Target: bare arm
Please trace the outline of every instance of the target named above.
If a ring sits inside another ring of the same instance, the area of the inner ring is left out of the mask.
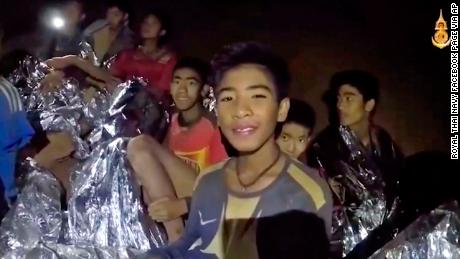
[[[75,57],[73,65],[74,65],[87,73],[92,77],[105,82],[108,83],[112,82],[112,81],[116,79],[107,71],[103,69],[93,65],[91,62],[78,57]]]
[[[93,65],[91,62],[74,55],[68,55],[70,56],[59,57],[53,58],[45,61],[46,64],[54,68],[59,69],[63,69],[70,66],[75,66],[88,74],[92,77],[102,81],[109,85],[113,85],[119,82],[119,80],[111,75],[108,71]]]
[[[86,76],[86,82],[100,89],[109,88],[109,90],[113,88],[114,85],[113,84],[109,84],[109,85],[103,82],[93,78],[93,77],[88,76],[87,78]]]

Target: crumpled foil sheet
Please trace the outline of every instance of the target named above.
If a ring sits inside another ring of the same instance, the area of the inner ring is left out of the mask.
[[[46,64],[39,61],[38,59],[31,56],[29,56],[22,60],[17,69],[7,78],[13,85],[17,85],[21,81],[25,80],[25,87],[21,87],[18,89],[24,105],[26,111],[32,111],[44,105],[40,104],[45,101],[45,97],[41,94],[40,87],[40,83],[43,78],[50,72],[50,68]]]
[[[98,129],[102,127],[106,123],[107,117],[106,113],[110,107],[110,94],[102,92],[97,92],[93,98],[88,102],[87,102],[83,108],[83,122],[88,125],[93,129]],[[88,137],[86,140],[89,141]],[[88,142],[91,143],[91,141]]]
[[[428,214],[420,217],[411,224],[394,239],[379,250],[370,258],[375,259],[456,259],[460,258],[460,209],[458,203],[454,201],[445,204],[432,211]]]
[[[140,78],[134,78],[119,85],[116,90],[110,97],[109,101],[103,98],[95,101],[100,103],[96,105],[96,109],[90,109],[92,114],[88,114],[92,119],[96,127],[86,139],[93,146],[116,137],[130,137],[142,134],[148,134],[152,136],[161,136],[165,134],[167,130],[169,122],[169,115],[164,106],[159,101],[153,100],[152,96],[149,97],[148,92],[142,89],[146,86],[145,81]],[[107,107],[103,113],[98,112],[97,108],[101,106]],[[131,123],[136,120],[138,123]]]
[[[67,245],[51,243],[39,243],[36,247],[28,251],[18,251],[9,255],[8,259],[81,259],[134,259],[139,258],[142,252],[132,249],[101,248],[87,247],[81,247],[73,245]]]
[[[40,116],[40,123],[44,131],[53,132],[67,132],[73,140],[75,151],[73,156],[78,159],[84,159],[88,156],[90,151],[88,145],[80,136],[81,134],[80,121],[84,116],[83,109],[87,106],[84,101],[80,90],[78,86],[78,81],[72,78],[62,79],[62,84],[57,90],[47,93],[43,93],[40,88],[40,82],[46,75],[49,71],[48,67],[37,59],[29,56],[20,62],[19,68],[15,70],[9,78],[10,82],[16,84],[22,80],[26,81],[25,87],[19,88],[20,95],[27,112],[39,112]]]
[[[123,132],[124,125],[126,121],[126,116],[124,116],[122,112],[126,105],[129,99],[131,99],[135,95],[134,90],[134,84],[141,83],[137,81],[132,80],[120,84],[112,95],[110,96],[100,94],[95,97],[84,109],[85,116],[91,120],[94,128],[86,139],[94,149],[99,144],[117,137],[126,136]],[[137,131],[140,135],[140,130]]]
[[[138,249],[120,244],[120,246],[99,246],[95,243],[81,242],[85,244],[75,244],[69,229],[71,223],[67,221],[67,212],[62,210],[61,206],[62,188],[54,176],[42,168],[38,167],[32,159],[28,159],[24,164],[24,170],[28,171],[25,178],[23,188],[15,204],[4,218],[0,227],[0,259],[110,259],[114,258],[127,259],[134,259],[146,252],[148,248]],[[127,229],[115,224],[110,225],[111,230],[120,227],[118,231],[136,242],[135,238],[144,235],[143,231],[152,235],[160,230],[154,225],[151,231],[142,230],[142,224],[136,223],[143,214],[142,210],[135,211],[130,201],[139,200],[136,192],[128,193],[133,187],[120,184],[120,194],[114,195],[105,191],[113,191],[103,187],[99,191],[97,187],[92,190],[98,190],[97,194],[103,195],[104,191],[107,195],[98,198],[102,201],[109,201],[109,196],[118,197],[118,201],[111,199],[114,203],[111,211],[105,210],[107,218],[116,211],[122,212],[116,215],[127,218],[118,218],[119,222],[126,222],[136,229]],[[148,240],[146,245],[155,245],[155,243]],[[123,139],[119,139],[114,143],[123,143]],[[84,201],[85,197],[81,197],[79,201]],[[133,215],[129,215],[128,210],[133,212]],[[104,236],[100,231],[98,237]],[[99,151],[104,152],[102,145]],[[122,240],[117,236],[112,238]],[[139,243],[145,242],[144,238]],[[115,181],[116,176],[111,177]],[[84,175],[76,175],[81,177]],[[151,239],[156,241],[159,239]]]
[[[72,188],[69,204],[69,230],[72,243],[83,246],[95,245],[99,247],[125,247],[136,248],[140,250],[147,250],[154,247],[159,247],[166,244],[165,238],[161,230],[155,225],[149,227],[149,222],[142,204],[139,188],[130,170],[125,151],[128,139],[118,138],[101,144],[93,151],[89,159],[84,162],[80,169],[76,170],[72,176],[71,182]]]
[[[40,258],[44,259],[59,258],[134,258],[152,248],[166,245],[164,231],[147,217],[141,203],[141,199],[137,184],[134,180],[125,153],[126,142],[131,137],[147,131],[152,132],[151,126],[166,120],[162,107],[145,98],[135,98],[143,87],[136,81],[130,81],[120,85],[116,93],[110,97],[101,95],[88,105],[82,107],[79,97],[75,97],[74,85],[70,83],[62,89],[42,112],[42,125],[48,130],[64,130],[63,124],[73,125],[82,116],[93,122],[94,132],[100,132],[100,138],[96,140],[89,158],[81,162],[71,179],[71,196],[68,203],[69,211],[61,211],[61,200],[62,192],[56,179],[49,173],[38,167],[29,159],[29,165],[26,169],[26,181],[16,204],[2,222],[0,236],[0,258],[11,259]],[[167,124],[162,124],[158,131],[167,130]],[[141,113],[132,115],[133,110]]]
[[[214,87],[210,86],[209,85],[209,89],[207,93],[205,93],[205,95],[203,99],[203,105],[207,111],[211,112],[216,113],[216,99],[214,91]]]
[[[117,56],[117,55],[112,56],[108,58],[103,62],[101,64],[101,62],[97,57],[93,48],[88,42],[84,41],[80,43],[81,50],[80,51],[80,55],[78,55],[84,59],[90,60],[93,65],[104,68],[104,69],[109,70],[114,62]]]
[[[93,51],[93,47],[88,43],[89,42],[83,41],[79,43],[80,49],[80,57],[84,59],[90,60],[92,64],[96,66],[100,66],[100,62],[99,62],[94,50]]]
[[[136,135],[143,132],[142,123],[136,124],[139,128],[132,128],[126,114],[133,102],[139,101],[135,98],[140,93],[143,86],[139,81],[133,80],[120,85],[117,92],[113,94],[109,108],[106,113],[106,122],[92,132],[90,136],[92,144],[96,145],[89,158],[72,174],[71,181],[72,188],[69,203],[69,233],[72,244],[85,246],[94,245],[101,247],[127,247],[145,250],[166,245],[166,240],[163,231],[149,221],[142,205],[140,189],[132,173],[126,154],[126,147],[129,140],[128,136]],[[151,111],[161,108],[145,106],[143,102],[143,117],[147,122],[152,113],[154,122],[164,119],[160,110],[157,114]]]
[[[24,168],[28,173],[24,181],[24,186],[16,202],[4,218],[0,227],[0,258],[23,258],[21,257],[15,257],[16,254],[24,254],[29,250],[34,248],[41,242],[51,242],[56,243],[59,239],[61,232],[62,217],[61,216],[61,198],[62,190],[60,184],[52,174],[43,169],[38,167],[32,159],[27,159],[24,164]]]
[[[334,213],[333,220],[333,232],[342,231],[342,236],[343,256],[347,254],[359,243],[367,237],[369,233],[381,224],[388,215],[387,204],[384,193],[384,187],[382,178],[376,166],[371,163],[370,159],[366,158],[364,149],[354,134],[348,127],[340,126],[339,131],[342,138],[350,151],[351,157],[351,161],[340,161],[342,176],[334,179],[341,184],[344,193],[347,193],[348,197],[352,197],[350,200],[346,201],[343,207]]]
[[[67,79],[63,81],[63,85],[58,90],[43,96],[48,96],[50,101],[44,103],[43,109],[40,113],[40,124],[45,131],[52,132],[68,132],[72,138],[75,148],[74,157],[78,159],[83,159],[87,158],[90,152],[88,144],[81,138],[81,128],[80,123],[85,114],[83,110],[87,105],[83,102],[83,97],[78,87],[78,81],[71,79]]]

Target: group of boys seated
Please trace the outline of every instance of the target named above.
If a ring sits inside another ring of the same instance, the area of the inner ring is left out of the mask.
[[[325,161],[342,159],[348,155],[337,131],[338,124],[350,127],[378,166],[384,165],[387,186],[392,187],[397,180],[391,173],[399,155],[390,136],[371,122],[379,97],[378,82],[372,75],[362,71],[346,71],[338,74],[331,80],[332,106],[338,121],[319,134],[314,143],[310,143],[315,125],[314,109],[304,101],[288,97],[291,78],[286,61],[265,45],[253,42],[234,43],[225,47],[209,62],[193,57],[178,58],[165,44],[170,32],[167,21],[159,11],[148,11],[143,19],[139,33],[143,43],[135,49],[132,40],[132,33],[126,25],[129,15],[125,6],[116,3],[107,8],[106,23],[94,25],[88,34],[97,62],[78,57],[77,44],[84,34],[78,28],[84,16],[83,5],[79,0],[70,0],[62,7],[68,18],[69,33],[60,35],[46,49],[45,63],[53,69],[41,83],[44,92],[58,90],[64,77],[72,76],[93,87],[82,89],[88,101],[96,91],[113,92],[119,83],[133,77],[143,77],[148,83],[146,89],[152,97],[168,106],[172,98],[173,112],[165,139],[143,133],[131,139],[127,147],[127,157],[142,191],[144,202],[152,219],[164,225],[170,246],[152,251],[151,256],[179,258],[258,258],[279,258],[280,253],[295,259],[294,254],[275,244],[279,242],[304,251],[309,249],[309,258],[321,258],[322,241],[327,240],[330,234],[333,202],[329,183],[335,195],[336,204],[343,204],[340,184],[321,173],[305,164],[328,170],[329,176],[341,175],[334,166],[320,164]],[[17,194],[13,171],[19,154],[35,133],[33,144],[27,146],[27,156],[33,157],[39,165],[52,171],[68,191],[71,168],[79,162],[71,157],[75,147],[67,132],[38,132],[30,126],[16,87],[7,80],[19,58],[3,56],[0,81],[0,174],[7,202],[12,205]],[[216,101],[215,111],[211,111],[202,104],[212,86]],[[115,53],[119,53],[109,70],[100,66]],[[311,236],[294,234],[315,229]],[[319,154],[310,155],[319,149],[309,148],[313,145],[321,149]],[[284,235],[277,237],[267,226]],[[288,230],[293,233],[285,242],[281,242],[288,234]],[[45,140],[38,144],[36,140],[39,135]],[[305,258],[300,252],[297,258]]]

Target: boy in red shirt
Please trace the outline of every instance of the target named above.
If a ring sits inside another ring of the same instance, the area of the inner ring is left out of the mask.
[[[131,140],[128,146],[128,158],[135,172],[137,179],[144,188],[144,192],[149,205],[149,214],[153,219],[164,223],[170,241],[176,240],[180,235],[183,229],[182,215],[186,214],[188,210],[186,197],[191,196],[195,181],[201,171],[208,166],[226,159],[227,155],[221,140],[220,132],[211,113],[207,112],[202,105],[202,93],[209,68],[207,63],[195,58],[187,58],[178,62],[174,69],[170,91],[178,112],[173,115],[171,124],[166,139],[163,143],[163,146],[150,136],[142,135]]]
[[[114,76],[124,81],[134,77],[143,77],[147,82],[151,90],[157,98],[165,99],[168,95],[170,88],[171,76],[176,63],[176,55],[170,49],[167,44],[170,37],[170,23],[168,17],[163,13],[158,10],[150,10],[144,16],[141,25],[139,35],[142,40],[142,44],[137,49],[125,50],[120,52],[110,69],[110,73]]]

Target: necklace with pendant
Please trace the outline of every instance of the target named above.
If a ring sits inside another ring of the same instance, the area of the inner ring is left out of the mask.
[[[236,169],[237,179],[241,188],[243,192],[246,192],[248,188],[252,186],[264,175],[277,163],[281,156],[281,152],[282,153],[279,148],[278,151],[278,153],[276,157],[272,163],[268,165],[265,169],[260,172],[255,179],[250,182],[246,184],[241,181],[240,174],[238,158],[236,161]]]

